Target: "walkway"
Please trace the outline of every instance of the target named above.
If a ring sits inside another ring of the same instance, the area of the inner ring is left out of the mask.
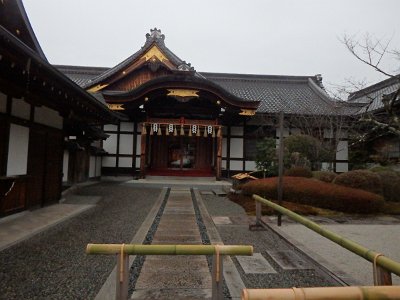
[[[146,256],[146,259],[135,287],[136,289],[132,296],[133,299],[189,299],[202,299],[211,297],[211,277],[205,256]],[[202,244],[201,238],[196,219],[190,189],[188,188],[173,188],[170,192],[165,208],[156,232],[153,238],[152,244]]]

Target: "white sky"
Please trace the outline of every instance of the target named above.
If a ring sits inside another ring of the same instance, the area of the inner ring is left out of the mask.
[[[138,50],[145,43],[145,35],[152,27],[160,28],[165,35],[166,46],[182,59],[192,64],[198,71],[258,74],[295,75],[309,75],[322,74],[325,86],[331,90],[330,84],[343,84],[347,78],[374,83],[386,78],[355,59],[340,41],[344,34],[356,35],[361,39],[367,32],[375,37],[391,41],[390,48],[400,50],[400,0],[394,0],[225,0],[161,0],[157,1],[109,0],[23,0],[26,10],[38,39],[49,61],[54,64],[97,66],[112,67]],[[385,62],[384,69],[399,73],[400,62],[391,58]]]

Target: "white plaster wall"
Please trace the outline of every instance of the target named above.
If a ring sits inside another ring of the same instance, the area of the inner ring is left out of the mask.
[[[90,156],[89,167],[89,178],[92,178],[96,176],[96,157],[94,156]]]
[[[105,167],[116,167],[116,157],[110,157],[104,156],[102,160],[102,166]]]
[[[126,131],[133,132],[134,126],[135,125],[131,122],[121,122],[120,125],[120,131]]]
[[[124,167],[131,168],[132,166],[132,157],[119,157],[119,167]]]
[[[337,137],[341,139],[345,139],[348,138],[348,131],[345,129],[341,129],[343,130],[338,130],[336,133]]]
[[[248,171],[252,171],[256,170],[256,165],[255,161],[245,161],[245,170]]]
[[[322,162],[321,166],[321,170],[324,171],[329,171],[331,166],[332,165],[328,162]]]
[[[117,134],[110,134],[110,136],[104,141],[103,142],[103,146],[104,150],[110,154],[116,154],[117,148]]]
[[[1,93],[0,94],[0,113],[6,113],[7,103],[7,96],[5,94]]]
[[[243,136],[243,127],[233,126],[231,128],[231,135]]]
[[[348,163],[336,163],[336,172],[340,172],[339,173],[343,172],[347,172],[348,170]]]
[[[237,170],[242,171],[243,169],[243,162],[241,161],[232,161],[231,159],[230,164],[230,170]]]
[[[289,132],[289,128],[283,128],[283,137],[288,137],[290,135]],[[276,137],[280,137],[279,136],[280,131],[278,127],[276,130]]]
[[[222,138],[222,157],[227,157],[227,140],[226,138]]]
[[[117,131],[118,129],[117,125],[111,124],[108,124],[104,125],[104,130],[107,131]]]
[[[242,158],[243,156],[243,139],[241,138],[231,138],[230,143],[230,157],[233,158]]]
[[[69,152],[66,150],[64,150],[63,161],[63,177],[62,181],[65,182],[69,181],[68,180],[68,175],[69,159]]]
[[[97,156],[99,157],[96,157],[96,177],[100,177],[101,175],[102,158],[101,156]]]
[[[43,107],[35,107],[34,120],[37,124],[38,123],[49,126],[54,128],[61,129],[63,128],[63,119],[59,114],[58,112],[49,108],[45,107],[41,106]]]
[[[132,154],[133,152],[133,135],[125,134],[120,134],[120,138],[119,143],[120,141],[119,148],[119,153],[122,154]]]
[[[336,160],[348,160],[348,141],[339,141],[338,146],[337,144]]]
[[[140,166],[141,158],[140,157],[136,157],[136,168],[138,168],[139,170]]]
[[[30,128],[14,124],[10,124],[10,132],[8,153],[7,168],[6,176],[19,175],[26,175],[27,173],[28,152],[29,140],[29,129]]]
[[[17,99],[13,98],[12,103],[11,111],[11,115],[17,117],[27,120],[31,119],[30,118],[30,115],[31,105],[23,100],[24,99]]]
[[[222,160],[221,163],[221,167],[222,169],[226,169],[227,160],[226,162],[226,160]]]

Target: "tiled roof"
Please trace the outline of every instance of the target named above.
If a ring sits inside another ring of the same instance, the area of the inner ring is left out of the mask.
[[[82,87],[86,85],[89,80],[103,73],[109,69],[110,68],[98,67],[77,66],[55,65],[53,66],[63,73],[73,81],[77,84]]]
[[[333,101],[319,85],[319,78],[316,76],[286,76],[264,75],[230,74],[200,72],[204,77],[218,84],[231,93],[245,100],[252,101],[262,101],[257,112],[266,113],[274,113],[282,110],[286,113],[291,114],[334,114],[339,103]]]
[[[359,113],[372,112],[383,108],[384,106],[381,98],[385,95],[389,95],[396,91],[400,88],[400,76],[395,76],[397,77],[390,78],[368,87],[354,93],[350,94],[349,99],[348,98],[349,103],[359,103],[364,105],[359,111]]]

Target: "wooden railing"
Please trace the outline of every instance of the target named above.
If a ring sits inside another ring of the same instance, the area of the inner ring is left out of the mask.
[[[116,293],[116,299],[128,299],[129,269],[129,255],[213,255],[212,278],[212,299],[223,299],[223,282],[222,278],[223,270],[223,265],[221,255],[240,255],[253,256],[253,246],[231,245],[150,245],[128,244],[88,244],[86,250],[87,254],[117,255],[117,270]]]

